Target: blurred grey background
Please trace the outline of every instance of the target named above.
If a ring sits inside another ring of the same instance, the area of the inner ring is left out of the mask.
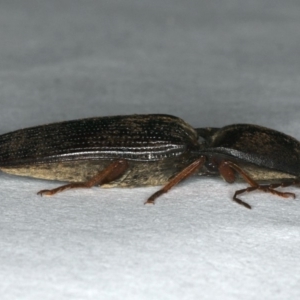
[[[292,135],[299,139],[300,79],[300,2],[296,0],[210,1],[188,0],[88,0],[26,0],[1,0],[0,8],[0,133],[45,123],[96,116],[142,113],[164,113],[177,115],[196,127],[209,126],[215,127],[235,123],[254,123],[270,127]],[[38,198],[34,193],[40,189],[51,187],[52,183],[21,178],[1,174],[2,189],[1,194],[1,295],[3,299],[257,299],[257,295],[262,299],[299,299],[299,261],[294,259],[299,249],[299,201],[284,201],[271,195],[251,194],[247,198],[256,208],[250,213],[229,200],[236,188],[211,179],[195,180],[171,192],[153,208],[146,208],[141,204],[155,188],[148,189],[100,191],[74,191],[49,200]]]
[[[293,123],[299,106],[300,40],[299,20],[300,4],[296,0],[278,1],[269,0],[249,1],[178,1],[164,0],[160,1],[130,0],[90,1],[64,0],[43,1],[37,0],[21,1],[13,0],[0,2],[0,36],[1,132],[42,123],[83,117],[122,114],[160,112],[178,115],[197,126],[209,125],[216,126],[239,122],[257,123],[289,131],[289,123]]]

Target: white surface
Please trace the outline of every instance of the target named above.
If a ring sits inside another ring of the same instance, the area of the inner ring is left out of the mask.
[[[300,5],[298,1],[183,1],[154,0],[61,1],[0,1],[0,101],[1,133],[25,127],[51,122],[84,117],[136,113],[167,113],[180,116],[195,127],[214,126],[248,122],[268,126],[299,138],[300,78]],[[56,187],[59,183],[15,177],[1,174],[0,263],[0,299],[271,299],[300,299],[300,265],[298,254],[300,247],[300,191],[296,188],[285,189],[297,193],[297,200],[285,200],[268,194],[252,193],[241,197],[254,207],[251,212],[230,201],[235,190],[246,186],[242,184],[228,185],[221,180],[205,178],[189,180],[159,199],[155,206],[143,206],[144,200],[159,188],[73,190],[51,198],[39,197],[35,193],[41,189]]]

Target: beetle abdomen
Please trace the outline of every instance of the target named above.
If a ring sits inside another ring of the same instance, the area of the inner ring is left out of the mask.
[[[66,161],[45,163],[41,164],[18,166],[0,167],[1,171],[11,174],[21,176],[26,176],[43,179],[73,182],[85,182],[106,168],[112,162],[109,160],[79,160],[75,161]],[[104,187],[111,187],[115,186],[122,187],[152,186],[165,184],[174,175],[181,171],[185,167],[195,160],[194,155],[184,155],[168,158],[158,161],[130,161],[128,169],[121,177],[108,184],[105,184]]]

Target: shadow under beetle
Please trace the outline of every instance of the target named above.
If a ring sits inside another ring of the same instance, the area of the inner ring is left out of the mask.
[[[170,115],[151,114],[153,115],[136,115],[103,117],[61,122],[14,131],[0,136],[0,169],[7,173],[44,179],[66,181],[70,183],[51,190],[41,190],[38,195],[52,195],[65,190],[75,188],[89,188],[96,185],[107,187],[130,187],[164,185],[164,187],[152,195],[145,203],[153,204],[158,197],[183,180],[195,174],[203,176],[221,176],[231,184],[237,178],[243,178],[250,186],[235,192],[233,200],[249,209],[250,205],[237,198],[238,194],[259,190],[285,197],[295,197],[294,193],[282,192],[275,189],[299,183],[300,169],[300,143],[291,137],[277,131],[254,125],[237,124],[219,128],[199,128],[195,129],[181,119]]]

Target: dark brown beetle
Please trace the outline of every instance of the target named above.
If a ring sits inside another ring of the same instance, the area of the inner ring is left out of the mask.
[[[254,125],[242,124],[236,124],[220,128],[200,128],[196,129],[199,135],[203,137],[206,141],[206,145],[200,153],[206,158],[203,168],[200,171],[200,175],[213,175],[220,174],[227,182],[231,183],[235,181],[236,175],[246,181],[251,186],[235,192],[233,200],[248,208],[252,208],[248,204],[237,198],[237,195],[247,192],[258,190],[275,194],[284,197],[295,197],[295,193],[281,192],[274,189],[278,187],[286,187],[292,185],[299,184],[300,168],[300,143],[295,139],[280,132],[263,127]]]
[[[274,189],[279,186],[286,186],[299,183],[299,142],[288,136],[273,130],[253,125],[233,125],[222,128],[203,128],[195,129],[179,118],[173,116],[157,114],[153,115],[135,115],[94,118],[62,122],[14,131],[0,136],[0,169],[4,172],[12,174],[54,180],[73,182],[51,190],[41,190],[38,195],[52,195],[67,189],[78,188],[88,188],[98,184],[104,187],[130,187],[164,185],[164,187],[150,197],[145,203],[154,203],[155,199],[183,180],[196,173],[200,175],[220,175],[228,182],[233,182],[237,174],[250,184],[250,187],[236,192],[233,198],[236,202],[250,208],[248,204],[237,198],[237,194],[258,189],[285,197],[295,195],[291,193],[283,193]],[[260,185],[256,181],[273,181],[271,183]],[[205,141],[198,142],[201,138]]]

